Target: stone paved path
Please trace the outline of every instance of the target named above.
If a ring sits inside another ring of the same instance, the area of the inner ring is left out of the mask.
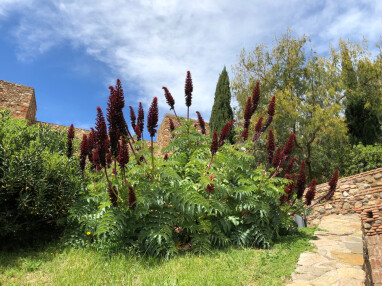
[[[365,273],[362,269],[363,263],[363,246],[361,226],[361,218],[356,214],[350,214],[346,215],[331,215],[324,217],[318,227],[328,231],[316,231],[317,240],[310,241],[317,246],[316,253],[308,252],[301,254],[295,271],[292,275],[292,280],[285,285],[290,286],[323,285],[349,286],[358,285],[364,285],[365,277]]]

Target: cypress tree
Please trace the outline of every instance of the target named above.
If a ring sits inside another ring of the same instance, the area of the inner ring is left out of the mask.
[[[222,72],[219,77],[216,88],[213,106],[210,119],[210,135],[212,136],[214,132],[212,131],[216,131],[219,133],[227,122],[233,119],[233,112],[230,104],[231,100],[231,96],[228,73],[225,66]],[[233,132],[232,129],[229,137],[231,142],[233,137]]]

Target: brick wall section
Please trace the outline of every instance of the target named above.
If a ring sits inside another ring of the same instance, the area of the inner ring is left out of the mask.
[[[157,144],[159,151],[160,152],[163,148],[167,147],[172,138],[169,125],[169,119],[173,119],[172,120],[175,126],[177,129],[180,125],[178,120],[175,115],[170,114],[166,114],[160,126],[159,127],[157,137]],[[199,125],[198,120],[191,119],[196,126],[196,129],[201,133],[201,129]],[[205,123],[206,127],[206,132],[208,136],[209,133],[209,123],[207,122]],[[186,118],[180,117],[178,118],[182,119]]]
[[[0,80],[0,108],[6,108],[10,110],[13,117],[27,119],[31,124],[36,120],[36,116],[37,108],[34,89],[30,87]]]
[[[364,235],[363,241],[364,243],[364,251],[366,251],[366,255],[365,263],[366,281],[365,285],[369,285],[382,286],[382,235],[373,235],[375,236]]]

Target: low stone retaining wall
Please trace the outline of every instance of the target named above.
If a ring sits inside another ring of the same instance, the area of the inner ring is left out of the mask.
[[[382,167],[371,171],[340,179],[338,182],[336,192],[331,200],[322,204],[317,204],[313,209],[311,214],[307,218],[309,225],[318,225],[322,217],[332,214],[362,213],[364,209],[370,208],[381,203],[382,195]],[[329,189],[328,183],[317,185],[317,191],[316,198],[322,197]],[[378,229],[374,229],[377,233]],[[382,228],[380,232],[382,234]]]
[[[313,208],[312,212],[307,218],[309,225],[318,225],[323,217],[333,214],[351,214],[356,213],[360,215],[362,223],[364,262],[363,268],[366,273],[366,278],[365,285],[371,285],[382,286],[382,205],[381,201],[382,197],[382,168],[340,179],[337,185],[337,189],[332,199],[322,204],[318,204]],[[324,195],[328,189],[328,184],[317,185],[317,192],[316,197],[318,198]]]

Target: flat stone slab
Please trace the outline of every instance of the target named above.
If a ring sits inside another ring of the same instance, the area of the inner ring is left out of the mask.
[[[323,218],[318,228],[326,230],[324,231],[315,231],[316,240],[311,241],[317,248],[316,252],[306,252],[301,254],[295,271],[292,275],[292,280],[286,283],[287,286],[326,285],[347,286],[360,285],[364,285],[365,279],[365,272],[361,269],[364,262],[363,257],[363,247],[361,225],[361,218],[356,214],[349,214],[347,215],[330,215]]]

